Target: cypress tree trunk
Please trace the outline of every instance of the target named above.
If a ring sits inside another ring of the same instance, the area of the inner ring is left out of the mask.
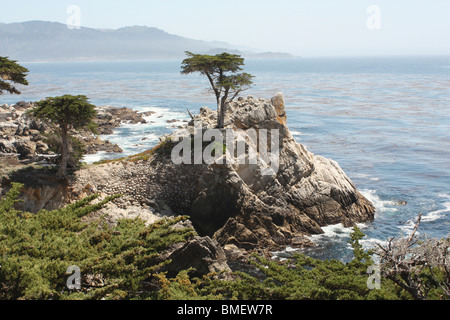
[[[218,109],[218,121],[217,128],[222,129],[224,126],[224,115],[223,106],[221,103],[220,106]]]
[[[67,167],[69,155],[69,145],[68,128],[67,124],[62,124],[64,125],[61,125],[62,148],[61,155],[61,160],[59,168],[57,172],[57,176],[62,178],[67,176]]]
[[[227,97],[226,96],[222,97],[222,98],[218,107],[218,128],[220,129],[224,128],[224,126],[225,110]]]
[[[222,128],[223,126],[221,119],[221,113],[222,115],[221,108],[222,110],[221,103],[218,103],[217,108],[217,128]]]

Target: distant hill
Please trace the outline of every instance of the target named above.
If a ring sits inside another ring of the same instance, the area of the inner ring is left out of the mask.
[[[238,54],[243,56],[247,58],[260,59],[282,59],[297,58],[297,57],[293,55],[288,53],[274,52],[262,52],[246,51],[242,51],[237,49],[223,48],[213,48],[215,49],[211,49],[203,53],[213,55],[221,53],[225,51],[230,53],[233,54]]]
[[[35,21],[28,22],[4,24],[0,22],[0,56],[8,56],[13,59],[24,61],[84,60],[136,60],[159,59],[179,59],[185,56],[184,51],[190,51],[198,53],[213,53],[227,51],[254,58],[293,57],[289,54],[244,52],[235,49],[228,43],[215,41],[211,42],[191,39],[168,33],[155,27],[137,26],[126,27],[115,30],[86,28],[70,29],[64,24],[55,22]]]

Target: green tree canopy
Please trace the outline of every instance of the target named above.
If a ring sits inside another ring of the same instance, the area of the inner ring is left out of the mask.
[[[14,182],[9,192],[0,202],[0,300],[35,299],[69,300],[80,299],[148,299],[157,298],[157,293],[148,289],[153,273],[159,272],[159,268],[168,262],[155,259],[168,248],[176,243],[183,243],[197,235],[191,228],[173,228],[177,223],[184,221],[187,217],[179,217],[172,219],[163,219],[149,226],[141,219],[121,219],[114,227],[102,221],[83,222],[83,217],[100,209],[119,196],[111,196],[100,201],[99,195],[93,195],[59,209],[50,211],[44,210],[32,214],[14,209],[14,204],[17,200],[23,185]],[[69,266],[76,266],[80,268],[81,288],[76,290],[66,287],[70,276],[67,272]]]
[[[238,73],[244,64],[244,58],[238,55],[230,54],[225,52],[217,55],[206,55],[196,54],[186,51],[187,58],[182,62],[182,74],[188,74],[198,72],[207,77],[214,93],[215,93],[217,104],[218,119],[217,124],[218,128],[223,128],[224,122],[224,116],[226,103],[233,101],[241,92],[247,90],[253,82],[252,80],[253,76],[247,73]]]
[[[12,94],[20,94],[20,91],[13,85],[15,84],[28,85],[28,81],[26,79],[27,73],[30,71],[26,68],[16,63],[18,61],[10,60],[6,57],[0,57],[0,94],[6,91]]]
[[[59,127],[62,140],[62,144],[61,163],[57,175],[64,178],[67,174],[67,164],[70,151],[71,141],[69,134],[69,129],[79,129],[85,127],[92,127],[92,118],[96,115],[95,106],[91,104],[86,96],[80,95],[76,96],[68,95],[57,97],[50,97],[36,103],[37,106],[31,111],[32,115],[40,119],[48,121],[55,124]]]

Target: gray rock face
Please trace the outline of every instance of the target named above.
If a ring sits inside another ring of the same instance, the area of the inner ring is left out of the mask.
[[[186,270],[193,267],[195,269],[190,273],[194,276],[200,276],[214,272],[230,271],[224,250],[213,240],[209,237],[196,237],[193,239],[180,246],[169,254],[166,259],[172,260],[159,271],[169,273],[169,276],[175,276],[181,270]]]

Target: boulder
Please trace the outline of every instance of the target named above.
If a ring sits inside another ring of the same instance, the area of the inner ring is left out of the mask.
[[[277,93],[271,100],[271,104],[272,104],[277,114],[280,119],[278,120],[281,121],[285,126],[287,123],[287,117],[285,108],[285,104],[284,95],[283,97],[282,93]]]
[[[17,153],[19,154],[22,159],[34,157],[36,152],[36,143],[33,142],[29,140],[19,140],[13,144]]]
[[[177,273],[182,270],[186,270],[190,268],[194,269],[190,274],[193,276],[200,276],[212,273],[218,273],[224,271],[230,271],[224,250],[213,240],[209,237],[195,237],[195,238],[183,244],[179,244],[176,249],[167,256],[165,260],[172,260],[169,264],[163,266],[160,272],[168,272],[169,276],[176,276]]]

